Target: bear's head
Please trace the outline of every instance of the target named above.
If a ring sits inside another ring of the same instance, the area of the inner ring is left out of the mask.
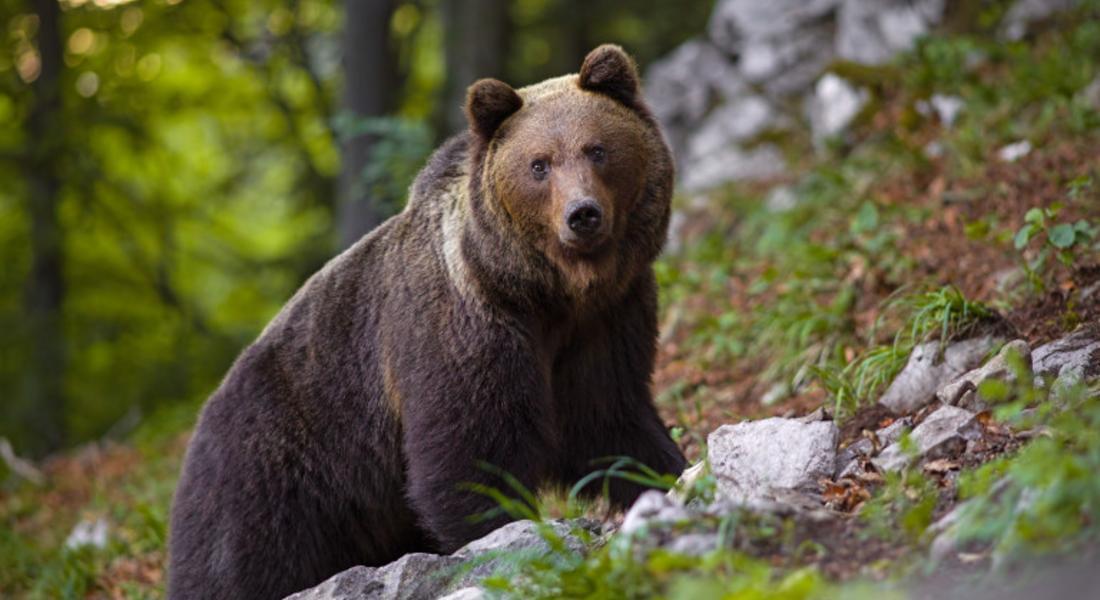
[[[476,214],[498,239],[494,249],[498,275],[512,280],[513,290],[528,285],[544,301],[558,294],[573,304],[606,301],[621,293],[645,270],[662,248],[667,229],[673,173],[673,162],[655,121],[642,100],[637,71],[632,59],[617,46],[602,45],[587,55],[578,74],[561,77],[517,90],[500,81],[484,78],[470,87],[465,108],[473,141],[471,180]]]

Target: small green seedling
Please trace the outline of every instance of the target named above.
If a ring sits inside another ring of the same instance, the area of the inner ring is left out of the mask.
[[[1091,241],[1097,237],[1098,228],[1083,218],[1074,223],[1055,223],[1060,208],[1056,205],[1049,208],[1032,208],[1026,213],[1024,226],[1015,234],[1015,248],[1022,253],[1034,239],[1042,239],[1041,247],[1031,260],[1024,259],[1024,267],[1029,279],[1036,291],[1042,293],[1048,284],[1042,274],[1052,256],[1068,268],[1073,268],[1082,250],[1089,247]]]

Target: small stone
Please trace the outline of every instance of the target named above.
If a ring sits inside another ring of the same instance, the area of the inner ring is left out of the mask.
[[[848,476],[855,476],[862,472],[862,460],[877,453],[876,444],[869,437],[863,437],[853,442],[838,452],[836,465],[837,465],[835,480]],[[898,441],[904,432],[911,428],[912,422],[911,417],[903,417],[896,420],[888,426],[877,430],[874,436],[880,449]]]
[[[834,473],[839,430],[833,421],[822,421],[804,423],[794,419],[771,418],[762,420],[722,426],[708,436],[708,459],[720,493],[738,503],[757,498],[767,498],[779,490],[797,490],[816,489],[818,480]]]
[[[799,422],[806,423],[810,423],[831,420],[831,416],[824,406],[819,406],[819,407],[807,414],[796,418]]]
[[[858,458],[852,458],[838,468],[834,480],[840,481],[838,480],[845,478],[856,478],[864,471],[862,459]],[[838,460],[838,465],[842,465],[841,464]]]
[[[1097,76],[1088,86],[1079,92],[1078,96],[1080,100],[1095,110],[1100,111],[1100,76]]]
[[[965,448],[967,441],[980,435],[980,427],[977,423],[975,414],[963,409],[952,406],[943,406],[931,414],[910,433],[910,440],[915,448],[918,460],[930,460],[954,454]],[[908,465],[911,458],[903,451],[900,442],[895,442],[883,450],[872,462],[879,470],[890,471],[899,470]]]
[[[704,460],[690,467],[683,472],[678,479],[675,486],[667,492],[668,497],[675,502],[682,504],[686,502],[690,493],[698,481],[706,475],[706,464]]]
[[[910,413],[931,401],[939,388],[960,375],[980,365],[985,356],[990,352],[997,342],[994,338],[988,336],[951,343],[944,351],[940,361],[940,343],[934,341],[918,345],[913,350],[903,370],[894,380],[878,402],[898,414]]]
[[[106,520],[102,518],[98,518],[94,520],[82,520],[76,524],[65,541],[64,546],[67,549],[77,549],[86,546],[90,546],[96,548],[102,548],[106,547],[108,540],[108,525]]]
[[[487,597],[484,591],[477,587],[464,587],[439,598],[438,600],[483,600]]]
[[[934,536],[930,548],[930,558],[933,564],[940,563],[959,549],[958,536],[956,526],[960,511],[966,503],[960,503],[927,528],[926,535]]]
[[[635,502],[625,516],[619,531],[625,534],[630,534],[644,529],[652,523],[684,521],[689,518],[688,513],[680,503],[657,490],[650,490],[643,493]]]
[[[796,207],[798,203],[798,197],[794,190],[788,185],[774,187],[769,193],[765,201],[765,206],[769,212],[776,213],[781,213],[788,212]],[[775,389],[782,384],[776,384],[765,394],[765,398],[770,394],[772,389]],[[784,385],[779,388],[783,394],[787,393],[787,386]]]
[[[873,450],[873,444],[871,440],[865,437],[856,440],[844,448],[838,451],[836,461],[835,475],[834,479],[839,479],[845,476],[858,472],[858,466],[861,458],[869,456]]]
[[[866,90],[857,88],[835,74],[827,72],[815,85],[813,97],[810,102],[809,116],[814,139],[820,140],[842,132],[859,113],[868,100],[869,95]]]
[[[1027,155],[1032,151],[1032,145],[1027,139],[1021,141],[1009,144],[1002,147],[998,150],[997,155],[1000,160],[1006,162],[1014,162]]]
[[[676,536],[664,547],[667,551],[678,554],[690,556],[701,556],[709,553],[715,550],[718,546],[718,535],[709,533],[692,533]]]
[[[965,105],[964,101],[961,97],[936,94],[931,97],[929,101],[939,120],[946,127],[952,127]]]
[[[996,379],[1008,382],[1014,381],[1016,377],[1011,367],[1012,361],[1011,357],[1017,357],[1030,372],[1031,365],[1031,352],[1026,340],[1015,340],[1005,345],[999,353],[982,366],[966,373],[940,388],[935,395],[940,402],[979,410],[984,409],[977,398],[976,390],[985,380]]]
[[[902,417],[893,421],[890,425],[880,429],[876,432],[876,436],[882,446],[887,446],[898,441],[904,433],[912,428],[913,419],[910,417]]]

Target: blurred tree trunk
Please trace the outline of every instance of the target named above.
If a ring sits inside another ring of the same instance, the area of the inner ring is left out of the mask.
[[[592,13],[595,8],[589,0],[564,0],[562,7],[564,11],[561,22],[565,28],[565,38],[562,48],[558,49],[559,54],[566,63],[563,67],[564,72],[575,72],[579,71],[584,59],[589,51],[593,49],[592,36],[590,24],[594,17]],[[582,18],[577,16],[586,15]]]
[[[510,35],[509,0],[443,0],[441,13],[445,30],[445,48],[446,78],[441,119],[443,132],[447,135],[457,133],[466,127],[463,109],[467,87],[478,79],[488,77],[505,79],[506,60],[509,55]]]
[[[390,24],[392,15],[397,4],[397,0],[345,0],[345,25],[343,63],[345,76],[343,110],[354,116],[355,120],[385,116],[395,109],[399,80],[395,53],[391,43]],[[371,198],[369,192],[359,184],[364,167],[368,164],[374,140],[371,135],[359,135],[342,141],[342,167],[339,185],[339,209],[338,220],[339,242],[342,249],[348,247],[380,223],[385,217],[386,198]]]
[[[33,100],[26,126],[30,164],[28,178],[30,229],[31,268],[25,290],[25,306],[31,350],[23,387],[23,408],[29,429],[29,449],[37,455],[61,447],[66,440],[64,382],[66,354],[62,309],[65,292],[63,274],[63,235],[58,216],[61,181],[59,165],[62,143],[60,78],[62,66],[61,14],[57,0],[31,0],[30,8],[38,18],[37,48],[40,56],[40,73],[32,84]]]

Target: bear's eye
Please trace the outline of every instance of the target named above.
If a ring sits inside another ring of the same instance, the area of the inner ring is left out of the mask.
[[[536,159],[531,164],[531,171],[536,180],[543,180],[549,172],[550,168],[548,162],[542,159]]]
[[[590,159],[591,160],[596,163],[603,163],[606,159],[606,150],[601,146],[596,145],[589,149],[587,153]]]

